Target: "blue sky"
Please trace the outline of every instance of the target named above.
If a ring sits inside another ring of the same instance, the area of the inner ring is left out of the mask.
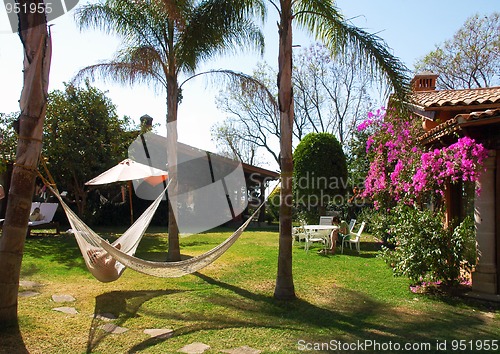
[[[500,0],[378,0],[338,0],[337,4],[346,18],[352,19],[353,24],[371,33],[376,33],[384,39],[393,52],[398,57],[412,70],[416,60],[435,48],[435,45],[451,38],[469,16],[478,13],[487,15],[495,11],[500,11]],[[63,82],[68,82],[79,69],[105,59],[111,58],[118,45],[117,39],[95,31],[80,32],[76,27],[72,11],[51,22],[53,51],[49,90],[63,89]],[[210,138],[210,127],[216,122],[224,120],[224,114],[216,109],[214,102],[217,89],[209,86],[207,81],[201,78],[190,81],[185,85],[183,93],[184,98],[179,110],[179,141],[211,151],[218,150]],[[125,87],[96,81],[94,85],[105,91],[117,107],[119,116],[127,115],[138,121],[143,114],[148,114],[164,127],[166,111],[165,94],[144,86]],[[19,110],[18,101],[22,87],[22,47],[17,34],[0,34],[0,112],[10,112]],[[268,21],[265,26],[266,40],[266,52],[263,58],[252,54],[242,54],[213,61],[204,65],[200,70],[211,68],[224,68],[251,73],[258,60],[264,60],[274,67],[277,63],[277,46],[278,40],[276,26],[277,17],[273,8],[269,7]],[[313,41],[296,30],[294,43],[306,47]],[[164,134],[164,128],[160,128],[159,133]],[[0,16],[5,16],[1,9]]]

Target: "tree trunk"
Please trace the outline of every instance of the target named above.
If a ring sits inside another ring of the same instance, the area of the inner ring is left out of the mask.
[[[78,215],[83,218],[85,217],[85,211],[87,211],[87,194],[86,192],[78,182],[76,178],[74,178],[74,183],[72,187],[72,188],[74,192],[76,205],[77,207]]]
[[[179,232],[173,208],[177,208],[177,149],[177,121],[178,99],[179,91],[177,81],[175,77],[167,76],[167,158],[169,178],[171,181],[168,190],[169,203],[168,206],[168,248],[167,261],[177,261],[181,260],[180,253],[179,236]]]
[[[292,272],[292,177],[293,169],[292,150],[293,108],[292,75],[292,7],[291,0],[281,0],[281,15],[279,31],[279,51],[278,92],[280,116],[280,139],[281,195],[279,221],[280,225],[279,236],[279,244],[278,267],[276,285],[274,295],[275,298],[285,300],[294,299],[295,295]]]
[[[16,158],[9,190],[8,203],[3,231],[0,241],[0,324],[5,327],[17,325],[18,289],[23,252],[35,182],[37,165],[42,145],[42,136],[48,92],[48,83],[51,55],[51,42],[47,27],[45,14],[36,12],[25,14],[19,12],[19,33],[24,49],[24,84],[20,98],[19,137],[16,154]],[[31,8],[30,4],[44,3],[42,0],[20,0],[20,8]]]

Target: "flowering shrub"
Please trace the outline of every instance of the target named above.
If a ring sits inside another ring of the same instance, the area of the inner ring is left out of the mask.
[[[427,210],[420,211],[410,206],[399,205],[396,209],[398,216],[391,227],[390,233],[394,236],[393,242],[396,246],[393,250],[383,246],[381,256],[391,267],[395,275],[409,277],[416,285],[425,282],[431,282],[442,281],[448,284],[458,282],[460,278],[460,269],[470,271],[476,260],[474,222],[470,216],[464,219],[460,224],[453,228],[444,229],[442,225],[443,216],[441,213],[435,214]]]
[[[448,228],[443,227],[443,214],[439,211],[419,210],[418,206],[425,196],[431,194],[440,197],[444,196],[445,186],[448,181],[452,183],[478,181],[482,165],[488,151],[480,144],[468,137],[459,138],[456,143],[443,148],[427,150],[419,144],[418,137],[423,131],[417,126],[419,121],[415,119],[413,123],[400,117],[392,111],[387,112],[383,109],[369,115],[367,120],[360,125],[358,129],[362,130],[369,129],[375,132],[367,141],[366,149],[370,165],[361,197],[372,198],[379,217],[371,217],[376,224],[372,226],[374,234],[383,240],[385,245],[380,255],[392,268],[395,275],[406,276],[416,283],[442,281],[450,284],[459,280],[461,270],[468,270],[475,262],[475,234],[473,221],[469,216],[459,225],[452,225]]]
[[[365,189],[362,196],[372,198],[376,208],[390,205],[392,201],[413,205],[427,192],[443,195],[446,181],[456,182],[460,180],[474,182],[478,180],[481,165],[487,156],[487,150],[480,144],[468,137],[462,137],[455,143],[447,147],[426,151],[419,145],[417,138],[421,131],[416,125],[419,121],[415,119],[413,124],[393,113],[381,109],[374,113],[369,113],[368,118],[357,129],[362,130],[375,126],[377,132],[368,139],[366,148],[370,163],[370,168],[365,181]]]

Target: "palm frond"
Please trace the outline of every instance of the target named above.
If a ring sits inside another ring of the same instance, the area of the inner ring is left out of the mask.
[[[409,93],[409,71],[399,59],[391,53],[385,42],[378,36],[367,32],[345,21],[339,10],[328,1],[316,0],[303,0],[298,2],[295,9],[296,19],[300,25],[312,32],[315,37],[322,42],[336,55],[342,55],[349,48],[355,53],[360,65],[393,88],[395,95],[403,102]]]
[[[104,62],[89,66],[86,67],[80,70],[73,79],[72,82],[76,84],[88,78],[92,81],[99,79],[105,82],[113,82],[131,86],[138,83],[145,83],[163,87],[166,87],[160,80],[164,80],[161,77],[144,67],[140,67],[129,62],[122,62],[112,61],[110,62]]]
[[[245,8],[249,4],[254,2],[263,6],[262,1],[237,1],[215,0],[206,0],[193,10],[192,16],[189,20],[189,24],[181,35],[176,51],[186,66],[186,69],[191,71],[198,66],[199,62],[212,58],[217,54],[234,53],[245,48],[257,50],[262,54],[264,49],[264,37],[262,32],[258,26],[246,16],[252,9]]]
[[[183,81],[180,85],[181,87],[190,80],[203,75],[207,75],[212,79],[212,83],[216,85],[225,84],[239,85],[247,92],[254,92],[263,95],[271,104],[275,108],[276,116],[278,113],[278,103],[274,94],[269,89],[265,83],[253,76],[244,73],[231,70],[220,69],[216,69],[198,73]]]

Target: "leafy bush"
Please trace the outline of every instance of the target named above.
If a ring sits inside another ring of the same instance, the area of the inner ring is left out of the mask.
[[[392,243],[393,237],[391,234],[391,232],[398,216],[393,209],[385,210],[381,209],[377,210],[370,208],[364,208],[357,216],[358,223],[364,221],[366,222],[366,226],[365,230],[370,233],[377,239],[383,242],[385,246],[390,248],[394,248]]]
[[[316,221],[319,215],[324,215],[326,208],[329,204],[339,205],[345,203],[345,192],[348,185],[346,157],[338,140],[331,133],[310,133],[303,138],[295,150],[293,155],[294,167],[293,176],[294,202],[300,212],[307,208],[307,213],[311,212],[316,214]]]
[[[469,270],[475,263],[475,232],[472,218],[468,217],[456,227],[443,228],[443,214],[438,215],[426,210],[422,211],[406,206],[401,206],[394,209],[399,217],[393,219],[394,223],[389,231],[392,239],[388,240],[395,245],[395,249],[383,247],[381,253],[382,258],[391,266],[395,275],[408,277],[416,283],[442,281],[448,284],[459,281],[461,267]]]

